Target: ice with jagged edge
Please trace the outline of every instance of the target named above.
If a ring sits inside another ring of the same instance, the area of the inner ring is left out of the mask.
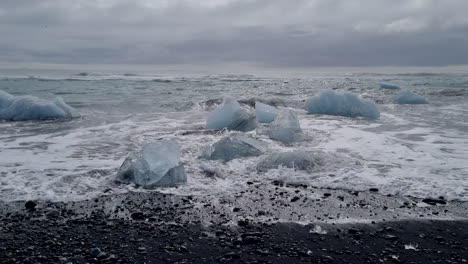
[[[259,123],[272,123],[278,114],[278,110],[275,107],[256,101],[255,104],[255,110],[256,118]]]
[[[395,96],[394,101],[395,104],[426,104],[429,102],[423,96],[410,92],[412,91],[405,90],[403,91],[402,91]]]
[[[273,153],[266,157],[257,164],[257,171],[261,172],[265,172],[271,169],[278,169],[279,167],[283,167],[310,172],[323,163],[321,158],[317,155],[310,151],[297,150],[297,151],[286,152],[278,153]]]
[[[31,96],[14,96],[3,91],[0,91],[0,120],[16,121],[35,120],[70,118],[74,118],[79,116],[78,111],[66,104],[61,97],[57,97],[50,101]]]
[[[290,109],[282,110],[270,126],[267,131],[268,136],[272,139],[278,141],[286,143],[290,143],[300,141],[303,139],[303,134],[296,112]]]
[[[336,92],[331,90],[321,91],[319,95],[311,97],[306,102],[306,106],[308,113],[315,114],[322,114],[343,116],[352,117],[363,117],[369,119],[380,119],[380,113],[376,105],[371,101],[363,99],[358,95],[350,92]]]
[[[385,89],[390,89],[397,90],[401,88],[397,85],[386,82],[380,82],[379,84],[380,88]]]
[[[232,134],[224,137],[218,141],[211,145],[203,147],[200,156],[205,159],[212,160],[217,160],[228,161],[239,158],[257,156],[261,155],[267,151],[268,147],[265,143],[254,138],[243,134],[237,133]]]
[[[149,143],[144,145],[142,151],[131,155],[124,161],[117,174],[116,181],[123,183],[132,183],[144,186],[160,186],[181,184],[187,182],[187,177],[183,165],[179,165],[180,155],[181,155],[179,146],[176,142],[170,141],[163,141],[155,143]]]
[[[236,130],[245,132],[250,131],[256,128],[257,124],[255,116],[251,114],[241,107],[234,97],[226,97],[221,105],[211,112],[207,120],[206,128],[210,129],[219,130],[225,129]]]

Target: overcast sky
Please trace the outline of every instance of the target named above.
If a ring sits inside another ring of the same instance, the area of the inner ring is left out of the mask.
[[[253,63],[262,65],[285,66],[375,66],[395,65],[410,66],[435,66],[468,64],[468,0],[0,0],[0,61],[53,63],[140,64]]]

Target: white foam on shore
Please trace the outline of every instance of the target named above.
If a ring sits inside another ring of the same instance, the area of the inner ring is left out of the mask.
[[[16,135],[0,134],[0,168],[0,200],[8,201],[34,199],[45,199],[59,201],[81,200],[104,194],[104,190],[111,188],[110,194],[135,190],[134,186],[114,185],[113,180],[117,170],[129,152],[142,146],[144,142],[166,139],[175,139],[182,147],[182,162],[187,169],[188,183],[177,188],[163,188],[162,192],[185,195],[222,194],[238,192],[245,189],[248,181],[264,183],[274,180],[309,184],[313,186],[361,190],[377,187],[384,194],[409,195],[422,198],[444,196],[449,199],[468,201],[468,162],[468,132],[454,129],[441,129],[435,125],[426,124],[415,115],[409,119],[404,114],[391,112],[394,106],[384,106],[386,111],[382,111],[381,121],[371,121],[344,117],[308,115],[299,109],[299,120],[308,140],[291,144],[282,144],[254,131],[249,133],[269,144],[270,153],[300,149],[317,151],[324,161],[324,166],[311,173],[283,168],[272,170],[266,173],[258,173],[255,169],[256,165],[263,157],[239,159],[225,163],[217,161],[205,161],[198,158],[200,148],[221,138],[224,133],[212,134],[202,132],[208,112],[200,110],[154,114],[139,114],[120,122],[75,129],[70,131],[39,134],[29,134],[18,129]],[[226,178],[210,178],[203,174],[203,166],[217,167],[226,173]],[[15,129],[15,123],[0,123],[0,128]],[[183,131],[196,131],[196,133],[181,135]]]

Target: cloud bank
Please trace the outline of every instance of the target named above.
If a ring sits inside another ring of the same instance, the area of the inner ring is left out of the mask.
[[[26,0],[1,0],[0,8],[0,61],[59,63],[191,64],[201,63],[246,62],[264,65],[289,66],[375,66],[395,65],[408,66],[434,66],[468,64],[468,1],[464,0],[297,0],[290,1],[276,0],[82,0],[67,1],[59,0],[30,1]]]

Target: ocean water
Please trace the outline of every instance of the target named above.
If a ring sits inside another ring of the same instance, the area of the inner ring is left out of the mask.
[[[119,167],[129,152],[137,150],[146,142],[168,139],[176,140],[182,146],[182,159],[188,173],[188,184],[175,188],[164,188],[160,191],[185,195],[226,194],[239,192],[246,188],[248,181],[267,182],[274,180],[309,184],[313,186],[361,190],[377,187],[383,194],[398,194],[424,198],[443,196],[452,200],[468,201],[468,68],[340,68],[236,70],[223,72],[218,70],[148,68],[136,70],[130,67],[118,70],[34,69],[0,69],[0,89],[15,95],[32,95],[44,98],[62,97],[67,103],[80,111],[83,117],[71,120],[59,120],[12,122],[0,121],[0,201],[35,199],[66,201],[86,199],[101,195],[134,191],[148,191],[129,185],[116,185],[113,180]],[[229,132],[209,133],[204,129],[208,113],[227,95],[237,97],[250,112],[256,98],[280,108],[292,108],[297,111],[306,141],[289,144],[279,143],[256,131],[248,132],[255,137],[268,143],[270,153],[297,149],[314,151],[323,158],[324,164],[310,173],[284,168],[259,173],[254,168],[263,157],[239,159],[228,162],[208,161],[198,159],[201,147],[214,142]],[[375,102],[381,112],[380,121],[323,115],[308,115],[305,110],[305,100],[325,89],[332,89],[357,93]],[[390,82],[425,96],[430,103],[425,105],[393,105],[393,97],[398,91],[379,88],[379,81]],[[206,175],[203,169],[217,167],[225,177],[213,178]]]

